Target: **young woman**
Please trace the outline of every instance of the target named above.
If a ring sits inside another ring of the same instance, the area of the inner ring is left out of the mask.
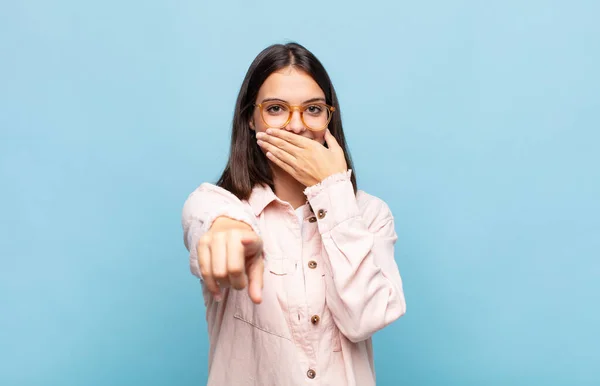
[[[383,201],[358,189],[344,135],[337,97],[327,72],[315,56],[300,44],[272,45],[261,52],[251,65],[242,84],[235,108],[229,162],[216,185],[204,183],[191,193],[183,206],[182,221],[185,244],[190,253],[191,272],[202,280],[210,341],[208,385],[235,385],[285,386],[290,385],[375,385],[375,377],[371,336],[405,314],[405,302],[400,274],[394,259],[394,246],[397,239],[392,213]]]

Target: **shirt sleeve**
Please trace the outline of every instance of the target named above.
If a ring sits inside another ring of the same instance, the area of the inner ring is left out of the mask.
[[[204,233],[209,230],[215,220],[219,217],[223,216],[246,223],[259,235],[259,231],[257,221],[249,205],[244,203],[231,193],[223,188],[205,182],[192,192],[185,201],[182,212],[183,241],[186,248],[189,252],[189,261],[191,273],[202,280],[198,261],[197,250],[197,243]]]
[[[326,301],[341,332],[353,343],[365,340],[403,315],[406,309],[401,276],[394,258],[394,252],[397,235],[394,228],[394,219],[388,206],[381,200],[374,197],[361,209],[358,204],[350,178],[352,170],[346,172],[332,175],[320,183],[305,190],[308,200],[316,215],[319,229],[326,254]]]

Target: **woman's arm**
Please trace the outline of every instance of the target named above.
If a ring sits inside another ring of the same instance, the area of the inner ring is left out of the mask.
[[[258,234],[258,226],[254,215],[248,206],[243,204],[239,199],[226,190],[211,184],[203,184],[190,194],[184,205],[182,213],[182,223],[185,245],[189,252],[190,271],[198,277],[219,302],[221,295],[220,288],[230,285],[235,289],[243,289],[248,285],[251,298],[256,302],[260,302],[263,270],[262,253],[262,242]]]
[[[356,342],[364,340],[403,315],[406,311],[406,307],[400,274],[394,258],[394,247],[397,237],[394,228],[394,221],[388,206],[382,201],[372,196],[363,209],[359,208],[350,179],[350,171],[330,176],[321,183],[304,190],[317,216],[318,225],[327,257],[326,268],[329,272],[326,276],[327,283],[326,301],[341,332],[351,341]]]

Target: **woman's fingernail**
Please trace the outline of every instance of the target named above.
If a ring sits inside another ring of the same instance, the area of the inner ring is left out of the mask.
[[[257,143],[259,146],[262,146],[264,142],[260,140],[258,140]]]
[[[215,293],[214,298],[217,303],[222,301],[222,296],[219,292],[218,294],[216,294]]]
[[[260,132],[259,131],[256,135],[257,138],[264,138],[264,133]]]
[[[273,134],[273,129],[267,129],[266,132],[268,134]]]

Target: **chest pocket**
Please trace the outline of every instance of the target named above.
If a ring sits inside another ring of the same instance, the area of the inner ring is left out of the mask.
[[[254,304],[248,294],[247,289],[239,291],[233,291],[235,306],[234,317],[239,320],[249,324],[255,328],[262,331],[291,341],[291,336],[289,318],[289,312],[285,285],[290,276],[294,274],[297,266],[292,260],[271,255],[265,254],[265,269],[263,277],[264,283],[262,294],[262,302],[259,304]]]

